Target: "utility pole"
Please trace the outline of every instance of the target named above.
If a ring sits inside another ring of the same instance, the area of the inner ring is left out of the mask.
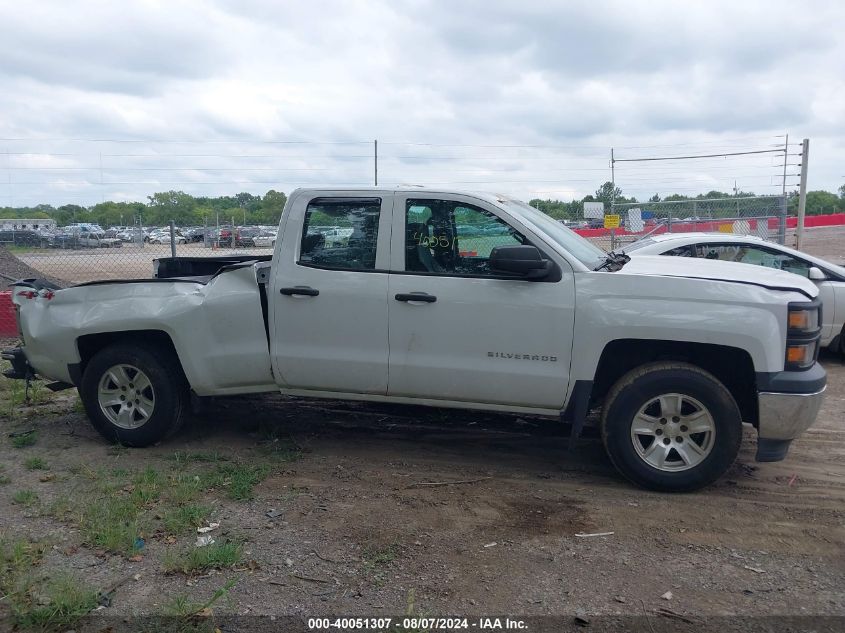
[[[783,161],[782,194],[781,211],[778,223],[778,243],[785,244],[786,238],[787,210],[787,199],[786,186],[789,140],[789,136],[786,132],[785,137]]]
[[[796,239],[796,246],[799,251],[802,247],[806,201],[807,180],[808,168],[809,139],[804,138],[802,142],[801,164],[798,215]]]
[[[377,139],[374,139],[374,186],[378,186],[378,143]]]

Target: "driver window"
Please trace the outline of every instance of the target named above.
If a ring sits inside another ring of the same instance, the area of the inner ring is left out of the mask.
[[[494,215],[476,206],[452,200],[407,199],[406,207],[405,271],[466,275],[490,275],[489,259],[492,249],[497,246],[529,244],[527,239]]]

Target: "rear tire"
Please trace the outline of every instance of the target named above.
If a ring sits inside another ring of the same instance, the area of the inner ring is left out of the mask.
[[[648,489],[666,492],[686,492],[699,489],[713,482],[723,475],[734,462],[739,451],[742,435],[741,414],[730,392],[711,374],[693,365],[679,362],[658,362],[641,366],[625,374],[608,393],[603,408],[601,426],[603,441],[611,461],[624,476],[634,483]]]
[[[110,346],[96,353],[87,364],[79,390],[82,401],[90,420],[99,433],[110,441],[133,447],[149,446],[176,432],[182,425],[189,402],[188,386],[177,360],[170,350],[156,346],[144,348],[140,344],[124,343]]]

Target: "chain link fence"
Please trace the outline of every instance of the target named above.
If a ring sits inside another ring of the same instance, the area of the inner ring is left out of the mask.
[[[574,226],[575,230],[606,250],[619,248],[649,235],[664,233],[703,232],[718,232],[757,236],[764,239],[784,244],[787,236],[787,212],[786,199],[783,195],[766,196],[691,199],[630,203],[615,203],[607,207],[605,218],[585,219],[586,226]],[[618,228],[603,228],[616,223],[618,218]]]
[[[70,227],[60,227],[52,231],[17,231],[12,235],[0,234],[0,268],[6,277],[22,278],[33,277],[45,278],[63,287],[95,280],[114,279],[148,278],[153,275],[153,260],[166,257],[199,257],[224,255],[228,253],[265,255],[270,254],[275,243],[277,226],[252,225],[209,227],[173,227],[172,234],[170,227],[119,227],[104,229],[95,225],[78,225]]]
[[[139,226],[102,228],[96,225],[80,225],[0,232],[0,266],[7,277],[43,277],[63,286],[104,279],[147,278],[153,276],[153,260],[172,256],[183,257],[219,256],[229,253],[264,255],[270,254],[275,243],[277,227],[266,225],[173,226],[172,234],[169,226]],[[608,216],[618,216],[619,228],[604,228],[606,218],[593,218],[572,227],[579,233],[606,250],[618,248],[651,234],[698,231],[748,234],[783,243],[787,235],[785,198],[781,196],[746,197],[612,204],[605,209]],[[344,239],[343,227],[326,226],[326,238],[335,241]]]

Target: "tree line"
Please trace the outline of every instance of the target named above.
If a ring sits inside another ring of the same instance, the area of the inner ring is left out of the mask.
[[[165,226],[172,220],[179,226],[195,226],[223,224],[254,224],[277,225],[287,199],[285,193],[271,190],[262,196],[244,192],[231,196],[208,197],[204,196],[196,197],[181,191],[158,192],[148,197],[147,202],[122,202],[106,201],[87,207],[69,203],[58,207],[42,204],[32,207],[0,207],[0,219],[25,218],[51,218],[61,226],[73,223],[96,223],[103,227],[139,225],[144,226]]]
[[[285,193],[270,189],[264,196],[242,192],[233,196],[197,197],[181,191],[169,191],[156,193],[148,197],[146,202],[122,202],[106,201],[87,207],[69,203],[58,207],[42,204],[31,207],[0,207],[0,219],[23,218],[51,218],[61,226],[73,223],[90,222],[104,226],[125,226],[139,224],[143,226],[164,226],[172,220],[179,226],[198,226],[228,223],[277,225],[287,199]],[[595,192],[581,199],[567,202],[555,199],[532,199],[529,204],[554,218],[576,220],[583,218],[583,202],[602,201],[608,209],[612,200],[618,203],[640,203],[635,197],[625,197],[621,189],[606,181]],[[837,194],[821,190],[807,192],[806,213],[812,215],[845,212],[845,184]],[[647,208],[649,202],[679,202],[755,196],[752,192],[725,193],[716,190],[692,197],[679,194],[672,194],[662,198],[658,194],[641,203]],[[787,207],[789,213],[797,213],[798,195],[794,190],[788,196]]]

